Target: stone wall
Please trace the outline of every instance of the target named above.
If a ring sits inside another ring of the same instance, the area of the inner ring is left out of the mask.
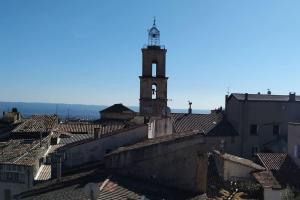
[[[66,146],[62,152],[65,156],[63,157],[65,158],[62,162],[63,169],[73,168],[90,162],[101,161],[106,153],[116,149],[119,147],[135,143],[147,138],[148,130],[148,126],[140,126],[140,127],[121,132],[110,136],[97,139],[84,143],[78,145],[70,146]]]
[[[207,153],[207,145],[206,145],[203,137],[199,137],[197,135],[187,138],[182,138],[166,142],[159,143],[157,144],[111,154],[106,157],[105,162],[107,167],[112,169],[121,174],[146,179],[164,185],[187,190],[199,192],[205,192],[207,184],[207,166],[208,162]]]

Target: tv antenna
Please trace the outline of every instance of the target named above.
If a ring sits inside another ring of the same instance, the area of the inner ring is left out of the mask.
[[[226,87],[226,94],[229,95],[230,93],[230,87]]]

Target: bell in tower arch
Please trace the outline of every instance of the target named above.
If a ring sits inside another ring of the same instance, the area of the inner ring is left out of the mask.
[[[153,25],[149,31],[148,32],[148,45],[151,46],[159,46],[160,44],[160,32],[156,26],[156,20],[154,19]]]

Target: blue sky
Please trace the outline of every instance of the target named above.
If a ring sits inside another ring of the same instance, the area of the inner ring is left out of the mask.
[[[205,109],[215,108],[224,104],[224,96],[229,86],[231,92],[265,93],[269,87],[274,94],[287,94],[291,91],[300,93],[300,11],[300,1],[264,0],[243,1],[239,0],[190,0],[186,1],[176,0],[154,0],[150,1],[134,0],[102,0],[0,0],[0,101],[50,102],[59,103],[99,104],[108,105],[121,102],[127,105],[138,105],[139,93],[139,76],[141,72],[141,48],[147,41],[147,29],[151,26],[153,17],[156,16],[158,26],[161,32],[161,42],[168,50],[167,55],[168,95],[171,100],[168,104],[173,108],[186,108],[188,99],[192,101],[194,108]]]

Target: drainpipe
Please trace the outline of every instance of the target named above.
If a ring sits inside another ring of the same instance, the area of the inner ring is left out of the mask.
[[[57,156],[57,167],[56,165],[57,169],[57,182],[61,182],[61,156]]]

